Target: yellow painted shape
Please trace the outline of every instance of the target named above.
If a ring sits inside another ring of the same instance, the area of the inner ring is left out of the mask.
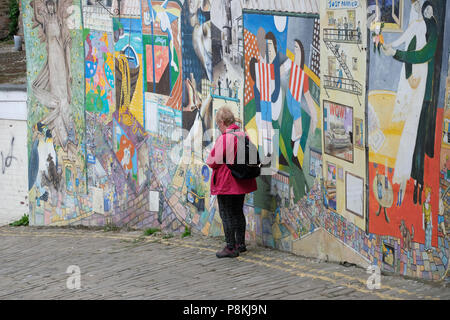
[[[292,52],[288,49],[286,51],[286,55],[290,60],[294,61],[295,57],[294,53]]]
[[[144,125],[143,118],[144,118],[143,111],[143,63],[142,55],[138,53],[138,57],[141,64],[140,65],[140,69],[138,78],[136,86],[133,97],[131,101],[129,109],[131,113],[135,116],[136,120],[143,126]]]
[[[256,119],[254,116],[247,124],[245,127],[245,128],[250,139],[255,145],[258,145],[258,137],[257,130]]]
[[[206,222],[204,227],[201,232],[202,232],[203,235],[208,236],[210,227],[210,223],[208,222]]]
[[[299,148],[297,157],[299,162],[303,168],[304,154],[304,153],[301,147],[301,145]]]
[[[304,70],[307,75],[320,87],[320,80],[319,78],[308,66],[304,65]]]
[[[396,93],[392,91],[372,91],[368,97],[368,102],[372,105],[379,120],[381,130],[385,136],[385,141],[380,149],[376,154],[371,148],[369,152],[369,161],[385,165],[387,159],[388,166],[394,168],[400,140],[404,125],[404,121],[396,122],[392,122],[392,119],[396,96]]]

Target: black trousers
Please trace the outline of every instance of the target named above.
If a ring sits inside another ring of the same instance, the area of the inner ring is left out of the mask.
[[[225,238],[226,243],[229,248],[234,248],[236,244],[241,245],[245,244],[245,238],[246,222],[245,217],[243,211],[243,207],[245,196],[245,194],[241,194],[237,195],[217,195],[220,216],[222,220],[224,230]]]

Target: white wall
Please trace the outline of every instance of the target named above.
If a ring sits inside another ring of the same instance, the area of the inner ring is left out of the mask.
[[[8,89],[0,88],[0,226],[8,224],[21,218],[25,213],[28,214],[28,167],[27,144],[27,122],[26,91],[15,89]]]

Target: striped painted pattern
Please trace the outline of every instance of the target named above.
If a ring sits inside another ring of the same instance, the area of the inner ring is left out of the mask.
[[[274,65],[261,62],[255,64],[256,82],[258,89],[260,92],[260,97],[261,101],[270,101],[271,91],[271,87],[270,83],[274,78]]]
[[[300,101],[302,92],[303,90],[305,78],[305,72],[296,64],[292,61],[291,64],[291,73],[289,83],[289,88],[291,93],[295,99],[296,101]]]

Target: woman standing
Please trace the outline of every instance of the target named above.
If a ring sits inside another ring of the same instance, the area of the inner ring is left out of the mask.
[[[226,243],[226,245],[224,249],[216,253],[217,258],[230,257],[238,257],[240,252],[246,251],[245,238],[246,221],[243,211],[243,207],[245,194],[253,192],[257,189],[256,179],[238,179],[234,177],[227,165],[233,163],[237,150],[237,139],[236,135],[245,135],[235,123],[238,121],[229,107],[223,106],[218,111],[216,117],[216,123],[222,135],[217,140],[206,162],[209,167],[213,169],[211,180],[211,195],[217,195],[220,216],[222,220]]]

